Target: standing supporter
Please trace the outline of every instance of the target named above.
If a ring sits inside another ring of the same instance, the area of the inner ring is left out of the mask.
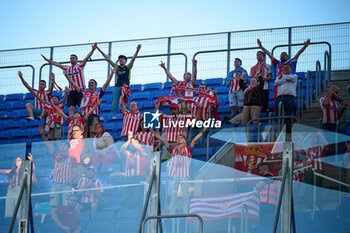
[[[48,134],[48,140],[59,140],[64,136],[63,127],[63,118],[57,111],[54,107],[54,105],[58,108],[62,110],[63,110],[65,101],[67,97],[68,92],[68,88],[66,86],[65,90],[65,94],[66,93],[61,103],[59,103],[59,96],[56,95],[51,97],[51,103],[45,101],[38,96],[34,95],[40,102],[44,104],[45,111],[47,112],[48,116],[46,119],[45,126],[45,130]]]
[[[136,51],[132,58],[130,62],[126,66],[127,58],[125,55],[120,55],[117,62],[119,65],[113,62],[101,49],[97,47],[97,48],[103,56],[110,64],[111,66],[116,68],[115,85],[113,92],[112,103],[112,113],[117,113],[118,107],[118,106],[121,102],[120,101],[120,97],[122,93],[122,87],[125,86],[129,87],[130,85],[131,70],[133,66],[135,60],[141,48],[141,44],[139,44],[136,49]]]
[[[69,117],[60,109],[57,106],[53,105],[53,106],[60,115],[66,120],[67,120],[68,128],[68,139],[72,139],[72,128],[74,125],[78,125],[83,128],[84,128],[85,123],[88,119],[89,117],[101,103],[102,101],[102,99],[101,99],[93,106],[95,107],[91,108],[89,112],[83,117],[81,113],[81,112],[78,111],[74,112],[74,113],[73,117]]]
[[[197,83],[197,60],[192,60],[193,66],[193,75],[189,72],[184,73],[183,77],[184,81],[179,82],[167,69],[165,65],[166,64],[161,61],[162,62],[158,65],[161,67],[162,67],[166,74],[169,78],[174,84],[179,86],[182,87],[194,88]],[[181,91],[180,94],[186,98],[190,98],[191,100],[194,96],[194,93],[190,91]]]
[[[110,133],[106,132],[103,124],[99,122],[96,126],[96,134],[93,141],[94,153],[95,154],[91,162],[92,165],[98,172],[101,165],[103,166],[112,164],[113,160],[114,160],[118,159],[119,155],[118,154],[114,149],[114,140]]]
[[[136,101],[131,102],[130,107],[130,111],[126,109],[123,99],[122,98],[120,106],[122,111],[123,119],[123,126],[121,134],[121,140],[126,141],[127,141],[128,137],[128,132],[131,131],[133,135],[136,134],[137,130],[139,127],[143,116],[141,115],[143,114],[138,111],[139,107]]]
[[[277,99],[275,103],[275,109],[278,109],[280,101],[281,103],[282,101],[284,110],[284,115],[289,116],[293,114],[294,106],[294,101],[296,97],[296,90],[297,80],[298,78],[296,74],[291,74],[292,66],[289,64],[285,64],[283,68],[283,74],[277,77],[275,81],[275,86],[279,87],[278,88],[277,91]],[[291,132],[291,119],[286,119],[286,133]]]
[[[304,44],[304,45],[291,60],[289,57],[287,53],[283,51],[280,55],[280,60],[278,60],[267,50],[263,47],[261,42],[258,38],[257,42],[259,46],[265,54],[267,54],[271,60],[273,65],[274,70],[273,71],[274,78],[276,78],[281,75],[283,74],[283,68],[285,64],[290,64],[292,69],[290,73],[294,74],[296,73],[296,69],[297,61],[299,57],[305,50],[309,45],[310,43],[310,39],[307,40]],[[275,100],[276,102],[277,95],[277,91],[278,87],[275,86],[274,94]]]
[[[57,62],[47,59],[45,56],[41,55],[47,62],[61,69],[66,72],[68,76],[72,79],[74,83],[82,89],[85,89],[85,87],[84,68],[87,62],[90,58],[97,47],[97,43],[94,43],[91,50],[88,54],[83,60],[82,62],[78,62],[78,58],[77,55],[73,54],[70,56],[70,60],[71,66],[63,65]],[[76,106],[80,106],[81,100],[81,96],[74,88],[72,84],[70,84],[69,87],[69,93],[67,105],[69,106],[69,116],[72,117]]]
[[[169,168],[169,176],[179,178],[189,177],[190,166],[193,148],[194,148],[197,141],[201,138],[204,133],[208,128],[203,128],[194,138],[188,146],[185,146],[186,141],[186,137],[183,135],[179,134],[177,137],[177,146],[170,145],[168,141],[157,133],[152,130],[154,134],[160,141],[164,143],[165,147],[167,148],[171,155],[171,158]]]
[[[176,142],[178,135],[183,135],[187,138],[187,129],[185,124],[183,125],[177,124],[181,121],[185,122],[192,119],[190,116],[184,115],[180,115],[179,112],[179,107],[177,104],[174,104],[170,105],[170,115],[161,114],[161,118],[162,128],[162,134],[166,141],[167,140],[170,145],[176,146],[177,144]],[[162,160],[166,160],[171,158],[171,155],[167,147],[163,146],[163,149]],[[157,112],[159,108],[159,103],[156,103],[155,110],[155,112]]]
[[[321,97],[319,101],[322,112],[322,127],[323,129],[331,131],[336,132],[337,126],[339,120],[342,116],[347,107],[347,104],[340,99],[338,95],[339,93],[339,89],[337,86],[333,85],[327,90],[327,95]]]
[[[46,81],[44,80],[40,80],[39,85],[39,90],[34,89],[30,87],[26,81],[24,80],[23,75],[21,71],[19,71],[18,74],[23,84],[28,90],[28,91],[34,95],[38,96],[42,99],[47,102],[50,102],[50,99],[54,85],[54,80],[55,76],[52,72],[51,77],[52,82],[50,88],[50,89],[45,91],[46,85]],[[28,113],[29,117],[26,117],[26,120],[34,120],[34,117],[40,117],[42,113],[44,108],[44,104],[42,103],[35,97],[35,106],[34,106],[30,103],[26,103],[26,109]]]
[[[250,77],[257,77],[261,76],[263,79],[263,90],[261,95],[262,101],[262,111],[266,112],[267,110],[268,112],[269,92],[269,83],[272,79],[271,66],[268,64],[266,64],[266,55],[263,51],[258,51],[257,54],[257,64],[251,68],[250,75]]]
[[[241,59],[237,58],[236,58],[234,62],[234,65],[235,69],[229,72],[229,73],[225,81],[225,85],[230,88],[229,89],[229,102],[231,109],[231,118],[235,116],[237,112],[237,107],[238,109],[238,113],[242,113],[243,109],[243,101],[244,97],[243,96],[243,92],[241,89],[239,85],[239,80],[241,77],[244,70],[247,74],[247,71],[243,68],[241,67],[242,63]],[[245,73],[244,79],[249,80],[249,76]]]
[[[258,166],[258,170],[261,176],[265,177],[266,179],[257,183],[255,188],[259,192],[260,204],[260,222],[264,223],[264,217],[269,213],[274,213],[276,208],[278,195],[278,192],[277,181],[272,180],[273,176],[271,170],[270,164],[266,163],[263,163]]]
[[[249,120],[250,117],[255,118],[259,118],[260,116],[261,107],[262,103],[262,97],[261,99],[262,92],[264,85],[264,81],[262,76],[258,73],[251,77],[250,80],[250,86],[248,87],[246,83],[247,82],[244,78],[243,79],[244,75],[242,75],[239,81],[240,86],[243,91],[244,96],[244,100],[243,101],[244,105],[241,124],[247,124]],[[245,75],[245,72],[241,73]]]
[[[193,75],[189,72],[184,73],[183,78],[184,81],[179,81],[169,72],[165,66],[165,63],[161,62],[158,66],[162,67],[166,74],[173,83],[174,85],[182,87],[190,88],[194,88],[197,83],[197,60],[192,60],[193,66]],[[185,98],[192,99],[193,99],[194,95],[194,92],[190,91],[186,91],[182,90],[183,91],[178,92],[177,91],[175,96],[181,96]],[[187,103],[181,103],[181,113],[186,114],[188,113],[191,107],[191,104]],[[172,90],[170,94],[171,96],[172,94]]]
[[[0,169],[0,174],[6,175],[8,176],[9,184],[7,190],[5,206],[5,217],[12,217],[14,213],[15,208],[20,191],[22,184],[22,177],[24,168],[23,167],[23,159],[20,157],[16,157],[12,166],[11,169]],[[20,220],[24,218],[25,214],[25,204],[24,202],[25,198],[23,198],[19,207],[16,218],[20,219]],[[29,152],[27,158],[32,161],[32,156]],[[32,175],[32,180],[36,182],[36,180],[33,172]],[[34,171],[35,167],[33,164],[33,169]]]
[[[90,221],[94,216],[97,211],[97,210],[101,203],[100,204],[101,199],[101,195],[103,191],[102,189],[95,189],[97,188],[102,188],[103,186],[101,181],[97,178],[96,177],[96,170],[92,168],[88,168],[86,173],[84,177],[80,178],[79,182],[78,183],[77,189],[93,189],[95,190],[87,190],[83,192],[79,192],[78,194],[81,195],[81,199],[83,210],[87,210],[89,209],[91,210],[90,215]]]
[[[51,214],[52,218],[54,221],[62,230],[61,232],[75,233],[79,233],[81,230],[80,222],[79,218],[79,214],[82,207],[78,204],[78,200],[76,196],[72,195],[68,195],[67,198],[67,204],[63,206],[57,207],[59,208],[54,208],[51,210]]]
[[[100,90],[96,90],[97,86],[97,82],[93,79],[89,80],[88,87],[88,91],[86,91],[75,84],[71,78],[65,73],[65,76],[69,82],[82,97],[80,108],[83,116],[84,116],[90,111],[92,110],[97,103],[103,96],[114,74],[117,70],[117,68],[113,68],[111,73],[105,83]],[[89,137],[94,137],[96,132],[95,131],[96,125],[99,121],[99,109],[95,108],[92,113],[87,119],[87,124],[85,124],[84,129],[84,133],[86,138]]]
[[[55,148],[53,142],[47,142],[47,138],[44,134],[42,126],[39,126],[39,131],[48,149],[50,154],[53,155],[54,163],[54,167],[52,183],[52,193],[54,193],[50,195],[50,205],[53,209],[53,210],[62,205],[67,205],[68,198],[69,192],[56,193],[62,191],[68,191],[72,190],[74,181],[77,175],[77,161],[74,157],[70,155],[69,150],[69,142],[65,140],[61,140],[56,142],[58,148]]]

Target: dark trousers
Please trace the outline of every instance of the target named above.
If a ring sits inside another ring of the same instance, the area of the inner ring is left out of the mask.
[[[262,112],[266,112],[268,111],[269,95],[269,90],[263,90],[262,93]]]
[[[295,97],[291,95],[281,95],[277,97],[277,99],[275,105],[276,112],[278,112],[278,107],[280,102],[282,102],[284,106],[284,115],[290,116],[288,115],[293,115],[294,107],[294,103]],[[287,119],[285,120],[286,128],[286,133],[291,132],[291,119]]]

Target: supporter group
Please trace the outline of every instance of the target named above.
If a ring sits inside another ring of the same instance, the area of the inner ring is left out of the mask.
[[[98,209],[102,191],[102,182],[96,177],[103,166],[118,162],[122,165],[125,177],[130,177],[130,183],[136,182],[149,175],[148,155],[150,151],[161,151],[161,161],[169,160],[168,176],[179,178],[189,177],[192,153],[195,146],[204,146],[211,127],[199,127],[195,124],[188,128],[184,125],[170,122],[204,122],[210,120],[224,124],[238,123],[245,126],[251,118],[259,118],[262,112],[275,112],[282,101],[284,115],[293,115],[295,110],[296,87],[298,78],[296,71],[298,58],[310,44],[310,40],[306,41],[301,49],[291,58],[283,51],[278,60],[266,49],[258,38],[257,43],[261,50],[256,55],[257,63],[248,71],[241,66],[245,63],[238,57],[234,59],[234,70],[230,71],[225,81],[225,85],[228,89],[231,114],[220,120],[218,108],[221,104],[215,89],[197,83],[197,60],[193,60],[193,73],[187,72],[181,77],[173,77],[162,60],[156,69],[163,69],[173,86],[169,94],[156,99],[154,113],[159,114],[160,128],[152,128],[145,124],[144,114],[140,112],[138,102],[129,100],[134,95],[130,89],[131,72],[141,48],[141,44],[137,45],[136,50],[129,62],[125,55],[120,55],[116,63],[94,43],[91,50],[81,62],[75,54],[70,55],[70,65],[63,65],[42,55],[45,61],[61,69],[69,85],[64,88],[64,97],[52,95],[54,87],[60,89],[66,84],[56,83],[55,74],[50,75],[50,86],[47,90],[46,80],[41,80],[37,89],[32,88],[25,80],[20,70],[18,73],[19,79],[35,98],[34,103],[28,103],[26,107],[28,114],[27,121],[35,121],[45,118],[45,125],[38,125],[38,129],[47,148],[54,161],[54,168],[50,201],[52,219],[65,231],[74,230],[78,232],[80,225],[74,224],[79,208],[92,210],[89,218],[93,219]],[[323,115],[322,120],[323,128],[335,132],[337,122],[348,106],[340,101],[338,87],[331,86],[326,95],[319,100]],[[118,138],[114,138],[106,130],[99,116],[101,102],[113,76],[115,76],[111,110],[113,114],[122,113],[123,123],[121,134]],[[84,69],[89,59],[97,49],[111,66],[110,75],[98,90],[96,80],[84,76]],[[17,157],[11,169],[4,169],[0,172],[9,176],[9,194],[18,193],[21,185],[21,165],[23,160]],[[302,153],[310,166],[321,166],[313,160],[323,155],[325,148],[313,148]],[[264,183],[259,186],[261,202],[276,205],[277,195],[269,198]],[[7,198],[5,217],[12,217],[16,199]],[[271,176],[269,164],[261,164],[258,170],[260,174],[267,177]],[[270,83],[274,84],[274,95],[275,106],[269,109]],[[58,192],[76,189],[96,188],[92,191],[80,192],[78,195]],[[71,220],[68,225],[61,217],[71,210]],[[65,123],[68,125],[67,140],[63,140]],[[294,166],[304,166],[304,162],[296,158]],[[285,120],[286,130],[290,130],[292,126],[291,121]],[[296,173],[294,178],[301,181],[302,173]],[[69,106],[69,114],[64,113],[64,105]],[[116,149],[115,141],[122,141],[121,146]],[[266,64],[266,56],[271,59],[272,65]],[[35,165],[35,155],[29,155],[28,159],[33,159]],[[277,186],[272,183],[272,187],[277,194]],[[161,113],[168,108],[171,114]],[[92,143],[87,143],[86,138],[90,138]],[[35,182],[35,169],[33,178]]]

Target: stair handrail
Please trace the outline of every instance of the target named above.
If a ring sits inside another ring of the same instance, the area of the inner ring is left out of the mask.
[[[315,98],[317,99],[319,96],[321,92],[321,64],[319,60],[317,60],[316,63],[315,81],[315,86],[316,94]]]

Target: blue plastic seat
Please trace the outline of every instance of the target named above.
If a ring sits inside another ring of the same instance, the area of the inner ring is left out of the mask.
[[[221,78],[214,78],[212,79],[206,79],[205,81],[205,85],[208,87],[212,87],[212,88],[220,86],[223,86],[223,79]]]
[[[223,87],[217,86],[219,87],[215,87],[214,89],[217,93],[218,94],[228,94],[229,92],[229,88],[227,87],[221,86]]]
[[[132,93],[135,92],[133,93],[140,92],[142,91],[142,85],[140,84],[133,84],[131,85],[130,86],[130,90]]]
[[[131,101],[137,101],[146,100],[150,100],[150,92],[143,92],[141,93],[137,93],[131,94]]]
[[[105,93],[107,93],[111,94],[113,92],[114,86],[108,86],[106,89]]]
[[[17,94],[10,94],[6,95],[5,101],[8,102],[24,101],[23,100],[23,94],[19,93],[15,93]]]
[[[13,102],[12,107],[11,105],[11,110],[17,110],[21,109],[22,111],[22,109],[26,109],[26,103],[24,102]]]
[[[152,112],[154,111],[155,105],[154,101],[144,101],[142,107],[142,111],[145,112]]]
[[[24,100],[27,101],[34,101],[34,96],[30,93],[26,93],[24,96]]]
[[[146,91],[158,91],[162,89],[162,84],[159,82],[155,83],[148,83],[144,85],[144,90],[143,88],[144,93]]]
[[[7,120],[6,123],[4,121],[4,128],[5,130],[12,129],[23,129],[24,127],[24,123],[21,121],[19,121]]]
[[[0,106],[0,111],[9,111],[11,109],[12,105],[12,104],[8,102],[3,102],[5,103],[1,103]]]
[[[170,91],[173,85],[173,82],[169,81],[170,82],[165,82],[163,87],[163,91],[164,90]]]

